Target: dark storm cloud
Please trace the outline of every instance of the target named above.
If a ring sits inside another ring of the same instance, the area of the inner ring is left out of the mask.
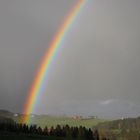
[[[83,9],[73,25],[71,30],[67,35],[62,47],[59,52],[53,65],[46,81],[46,89],[43,94],[38,100],[38,104],[34,113],[70,114],[74,114],[78,113],[83,115],[88,114],[99,115],[105,117],[119,117],[127,115],[132,116],[140,115],[139,114],[140,85],[139,87],[140,77],[139,73],[140,69],[140,54],[139,56],[140,48],[139,46],[140,42],[140,17],[139,0],[108,0],[104,1],[100,0],[97,1],[91,0]],[[66,15],[75,2],[76,1],[56,0],[34,0],[26,1],[16,0],[12,1],[8,0],[0,1],[0,69],[1,67],[0,76],[0,87],[1,91],[0,98],[0,107],[10,109],[14,111],[21,111],[35,72],[48,45]]]

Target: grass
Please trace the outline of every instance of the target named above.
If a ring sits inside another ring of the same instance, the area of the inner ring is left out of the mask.
[[[31,123],[33,124],[37,124],[37,125],[42,127],[43,129],[45,126],[49,127],[54,126],[54,127],[59,124],[60,125],[64,125],[68,124],[70,126],[85,126],[87,128],[91,128],[101,122],[103,122],[106,120],[96,119],[76,119],[65,117],[59,117],[45,116],[41,115],[43,116],[37,116],[32,118]],[[18,123],[20,119],[19,117],[13,117],[14,120]]]

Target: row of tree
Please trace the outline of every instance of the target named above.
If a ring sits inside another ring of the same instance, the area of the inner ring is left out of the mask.
[[[89,128],[89,129],[86,128],[81,126],[79,127],[71,127],[68,125],[63,126],[57,125],[54,129],[54,127],[49,128],[45,127],[43,130],[42,128],[37,126],[38,125],[29,125],[31,126],[24,124],[18,124],[12,121],[7,121],[9,122],[0,122],[0,131],[9,132],[14,132],[18,134],[19,133],[34,135],[52,136],[57,137],[66,137],[71,138],[69,137],[74,138],[79,138],[87,140],[99,140],[99,134],[97,130],[93,131]],[[108,140],[105,138],[101,139],[104,140]]]

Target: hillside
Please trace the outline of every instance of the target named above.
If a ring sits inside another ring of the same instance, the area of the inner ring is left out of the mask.
[[[101,136],[104,136],[114,140],[140,140],[140,117],[136,118],[128,118],[120,120],[109,121],[107,122],[108,121],[101,123],[99,123],[95,128],[99,130]]]
[[[9,112],[11,111],[4,110],[0,110],[0,116],[6,117],[10,117],[13,116],[13,113]]]
[[[50,127],[53,126],[55,127],[56,126],[59,124],[60,125],[64,125],[68,124],[70,126],[84,126],[88,128],[91,128],[101,122],[103,122],[106,120],[94,118],[83,119],[81,118],[65,117],[62,116],[58,117],[46,115],[32,115],[30,116],[31,118],[31,123],[33,124],[37,124],[37,125],[42,127],[43,129],[46,126]],[[8,111],[4,110],[0,110],[0,116],[7,117],[13,119],[14,121],[18,123],[20,122],[20,117],[21,119],[22,115],[17,113],[12,113]]]

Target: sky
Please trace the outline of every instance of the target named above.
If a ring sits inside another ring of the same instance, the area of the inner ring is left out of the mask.
[[[92,115],[96,115],[103,118],[133,117],[140,116],[140,84],[139,86],[140,80],[140,30],[140,0],[89,0],[75,21],[67,35],[58,53],[54,62],[51,66],[49,74],[46,80],[46,87],[44,91],[37,100],[36,106],[33,113],[40,114],[67,115],[81,115],[85,116]],[[14,112],[18,112],[22,113],[24,105],[37,70],[40,64],[41,60],[53,37],[59,28],[64,19],[76,2],[76,0],[11,0],[1,0],[0,3],[0,109],[6,109]]]

